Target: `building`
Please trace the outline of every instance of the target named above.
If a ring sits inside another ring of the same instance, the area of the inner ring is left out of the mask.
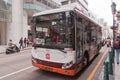
[[[0,0],[0,44],[5,44],[7,40],[6,41],[7,37],[7,23],[10,23],[12,19],[11,18],[12,11],[11,10],[11,3],[10,5],[11,1],[11,0],[8,1],[4,0]]]
[[[24,2],[23,7],[26,12],[27,12],[28,16],[28,24],[30,24],[30,20],[32,16],[34,13],[46,10],[54,8],[58,8],[60,5],[55,2],[51,0],[24,0],[23,4]]]
[[[0,0],[0,45],[5,44],[7,44],[8,40],[12,39],[14,43],[18,45],[19,43],[19,39],[22,37],[28,37],[28,32],[31,32],[29,31],[31,26],[30,26],[32,15],[37,12],[50,9],[59,7],[60,5],[55,2],[52,0]]]
[[[80,5],[81,10],[84,10],[82,11],[86,13],[88,10],[88,1],[86,0],[62,0],[61,3],[63,5],[74,3],[78,3],[79,7]]]

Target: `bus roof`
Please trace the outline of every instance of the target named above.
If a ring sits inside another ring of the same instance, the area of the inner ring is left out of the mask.
[[[33,17],[43,15],[55,13],[57,13],[61,12],[74,10],[74,8],[69,7],[71,8],[66,8],[60,7],[62,8],[53,9],[44,11],[37,13],[34,14]]]
[[[81,16],[81,17],[85,17],[84,18],[89,20],[95,24],[95,25],[102,26],[99,24],[89,16],[80,11],[81,10],[78,4],[77,3],[73,3],[71,6],[71,4],[69,5],[63,6],[59,8],[48,10],[40,12],[34,14],[33,17],[43,15],[49,14],[63,12],[76,10],[74,11],[78,12]]]
[[[64,5],[59,8],[53,9],[48,10],[37,13],[34,14],[33,17],[41,15],[44,15],[49,14],[62,12],[74,10],[76,8],[80,8],[79,4],[77,3],[72,3],[70,4]]]

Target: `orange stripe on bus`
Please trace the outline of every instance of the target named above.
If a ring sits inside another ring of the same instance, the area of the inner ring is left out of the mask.
[[[58,68],[47,66],[39,64],[32,62],[33,65],[43,70],[45,70],[58,73],[71,76],[74,76],[76,72],[74,71],[76,70],[66,70]],[[53,70],[48,70],[44,68],[52,69]]]

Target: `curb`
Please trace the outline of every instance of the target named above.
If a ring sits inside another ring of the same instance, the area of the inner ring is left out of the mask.
[[[32,49],[32,47],[28,47],[28,48],[21,49],[20,51],[29,50],[27,49]]]

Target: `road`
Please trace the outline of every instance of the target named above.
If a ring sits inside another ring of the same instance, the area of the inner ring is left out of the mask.
[[[101,52],[88,67],[78,73],[76,76],[72,77],[67,76],[55,73],[44,71],[41,70],[37,68],[32,66],[31,61],[31,50],[29,50],[31,49],[22,51],[19,53],[10,54],[8,55],[4,54],[0,54],[0,80],[87,80],[87,79],[90,75],[91,73],[94,69],[97,64],[101,58],[102,55],[106,53],[103,53],[109,49],[105,47],[104,46]],[[103,65],[102,66],[102,62],[101,64],[95,75],[94,78],[94,80],[98,80],[99,79],[95,79],[99,77],[99,74],[101,70]]]

